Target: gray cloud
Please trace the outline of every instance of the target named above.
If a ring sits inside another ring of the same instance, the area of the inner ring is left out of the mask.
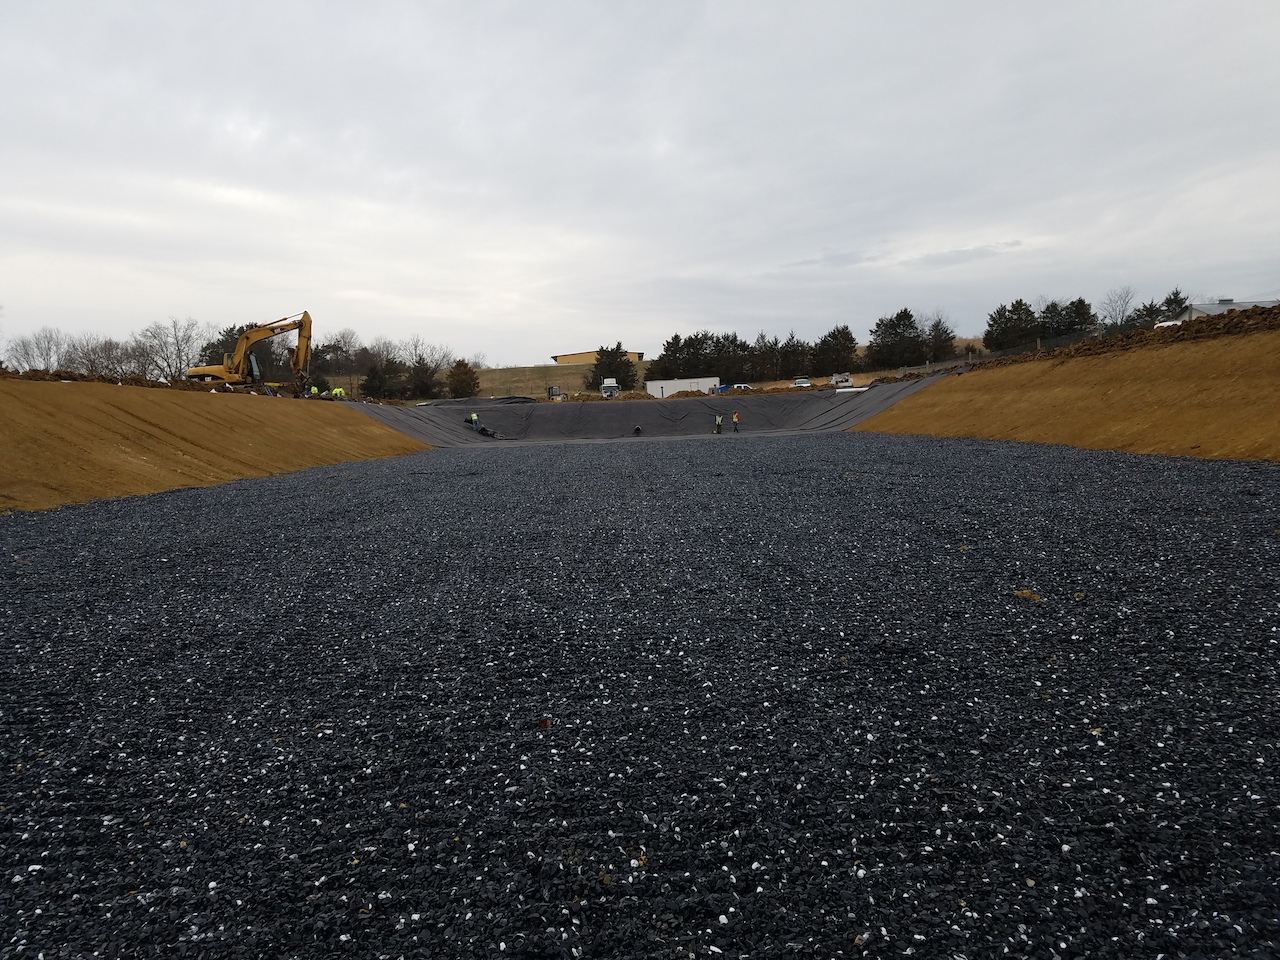
[[[843,269],[892,261],[901,264],[928,267],[943,267],[963,264],[996,256],[1021,246],[1021,241],[1013,240],[904,256],[898,259],[887,253],[825,251],[819,255],[789,264],[788,268],[811,267],[834,269]]]
[[[1021,246],[1021,241],[1013,240],[922,254],[911,259],[912,264],[924,267],[941,267],[961,265],[1000,255]]]
[[[172,314],[229,324],[311,309],[322,329],[355,326],[369,336],[418,334],[513,364],[615,339],[651,351],[675,329],[764,329],[815,336],[839,321],[864,331],[890,309],[942,307],[970,334],[997,303],[1047,292],[1099,298],[1118,283],[1155,297],[1176,284],[1242,296],[1277,286],[1277,243],[1280,69],[1269,45],[1280,19],[1274,4],[1077,3],[1050,9],[997,3],[958,5],[691,3],[518,5],[501,3],[248,4],[153,6],[107,0],[96,4],[8,3],[0,14],[0,218],[0,336],[49,324],[118,334]]]
[[[884,255],[846,251],[824,251],[820,255],[791,263],[787,267],[816,267],[834,269],[842,269],[880,261],[884,259]]]

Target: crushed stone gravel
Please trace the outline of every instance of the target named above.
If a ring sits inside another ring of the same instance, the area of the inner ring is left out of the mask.
[[[0,954],[16,957],[890,957],[1272,957],[1280,953],[1277,731],[1280,727],[1280,465],[1108,454],[1057,447],[849,434],[460,449],[0,518],[0,763]]]

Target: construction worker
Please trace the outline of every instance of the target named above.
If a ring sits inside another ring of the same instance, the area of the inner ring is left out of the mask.
[[[715,417],[715,423],[714,434],[722,434],[723,418],[723,414],[717,414]]]
[[[332,395],[334,399],[345,399],[345,392],[344,388],[337,387],[332,390]]]
[[[319,395],[319,390],[317,386],[313,385],[310,388],[310,396],[313,398],[317,398]]]
[[[738,411],[734,410],[732,414],[733,432],[735,433],[739,432],[739,427],[740,417]]]
[[[474,431],[478,431],[480,427],[478,415],[476,412],[473,412],[470,417],[471,427]]]

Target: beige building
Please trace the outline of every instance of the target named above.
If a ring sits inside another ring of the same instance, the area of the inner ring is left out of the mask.
[[[552,356],[552,360],[557,364],[596,364],[598,351],[585,352],[557,355]],[[627,351],[627,357],[635,364],[643,361],[644,356],[643,352],[637,352]]]

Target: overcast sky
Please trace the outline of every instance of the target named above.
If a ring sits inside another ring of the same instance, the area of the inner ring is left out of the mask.
[[[1243,299],[1280,293],[1280,2],[1148,2],[642,2],[148,3],[3,0],[0,24],[0,340],[46,326],[118,336],[175,315],[226,327],[311,310],[318,338],[349,325],[365,339],[417,335],[495,364],[526,364],[616,341],[654,355],[670,333],[711,330],[815,337],[843,322],[864,342],[877,317],[901,308],[944,312],[961,335],[981,334],[989,311],[1015,298],[1084,296],[1097,304],[1109,289],[1127,283],[1145,300],[1170,290]]]

